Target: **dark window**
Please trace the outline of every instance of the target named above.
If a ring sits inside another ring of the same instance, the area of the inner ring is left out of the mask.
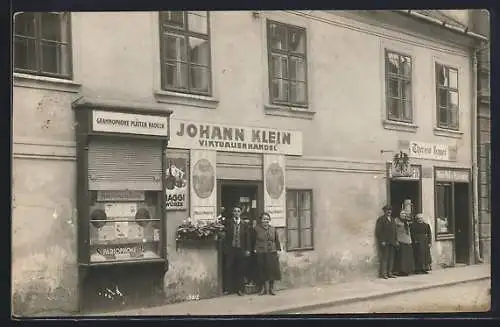
[[[286,224],[287,236],[287,250],[313,249],[312,200],[312,190],[288,190],[286,196],[286,200],[287,220]]]
[[[292,106],[306,107],[308,102],[307,95],[307,70],[306,47],[306,30],[303,28],[283,24],[271,21],[268,21],[267,26],[269,63],[269,87],[271,103]]]
[[[453,208],[453,192],[451,183],[438,183],[435,185],[436,203],[436,235],[443,234],[453,234],[453,219],[454,215]]]
[[[160,13],[160,43],[161,71],[162,89],[186,93],[207,95],[211,95],[211,63],[210,48],[209,25],[209,14],[205,11],[165,11]]]
[[[393,52],[387,51],[385,53],[385,71],[387,114],[388,120],[412,123],[413,119],[412,108],[412,58],[409,56]]]
[[[14,19],[14,52],[13,56],[14,64],[14,71],[19,72],[70,79],[72,74],[71,61],[71,42],[70,13],[46,12],[42,13],[38,12],[24,12],[15,14]]]
[[[458,70],[438,64],[436,64],[436,87],[437,109],[437,117],[438,127],[453,130],[458,130],[459,126],[459,106],[458,83]]]

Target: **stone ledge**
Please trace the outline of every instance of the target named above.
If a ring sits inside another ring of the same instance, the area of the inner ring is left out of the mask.
[[[13,73],[13,87],[20,87],[40,89],[50,90],[63,92],[78,93],[82,85],[72,80],[41,76],[19,73]]]

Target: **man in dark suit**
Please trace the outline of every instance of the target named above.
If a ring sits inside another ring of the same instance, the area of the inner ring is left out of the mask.
[[[227,219],[225,223],[225,234],[226,234],[224,242],[225,266],[225,274],[228,286],[225,293],[236,293],[241,296],[243,294],[244,280],[247,258],[250,254],[251,244],[251,235],[250,231],[251,225],[244,222],[241,218],[241,207],[237,206],[233,206],[232,214],[232,218]]]
[[[377,218],[375,234],[379,251],[379,260],[380,264],[379,273],[379,277],[385,279],[390,278],[394,278],[396,277],[392,274],[394,263],[395,254],[397,246],[396,231],[396,226],[393,218],[391,215],[392,211],[390,206],[386,205],[382,208],[385,214]]]

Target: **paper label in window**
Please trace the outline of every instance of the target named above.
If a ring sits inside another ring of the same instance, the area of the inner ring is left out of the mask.
[[[129,231],[129,227],[128,222],[115,222],[115,234],[116,238],[122,239],[124,238],[128,238]]]
[[[135,203],[108,203],[106,204],[105,205],[105,210],[106,214],[109,219],[118,218],[134,218],[137,211],[137,204]]]
[[[251,206],[253,209],[257,208],[257,201],[256,200],[252,200],[251,205]]]
[[[116,237],[114,231],[114,226],[109,224],[107,224],[102,227],[98,229],[97,234],[98,232],[98,240],[101,242],[105,241],[114,240]]]
[[[144,227],[141,226],[136,224],[137,238],[140,239],[144,238]]]
[[[160,239],[160,229],[154,229],[153,232],[153,240],[155,241],[159,241]]]

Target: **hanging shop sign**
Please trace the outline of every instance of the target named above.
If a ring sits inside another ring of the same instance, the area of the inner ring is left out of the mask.
[[[269,213],[271,217],[273,226],[278,227],[284,227],[286,224],[286,212],[285,208],[286,204],[286,194],[285,190],[286,186],[285,181],[285,156],[281,155],[264,155],[264,184],[265,188],[264,197],[264,201],[265,211]]]
[[[92,130],[95,132],[120,133],[144,135],[161,136],[167,137],[169,129],[168,116],[150,115],[137,114],[96,110],[92,110]]]
[[[187,202],[188,184],[189,175],[187,170],[188,166],[187,159],[183,157],[173,157],[167,153],[167,162],[165,176],[165,182],[166,210],[182,210],[187,209]]]
[[[436,181],[453,182],[462,182],[466,183],[470,182],[470,171],[466,170],[442,169],[440,169],[442,168],[436,169],[435,174]]]
[[[196,150],[191,150],[191,164],[192,170],[190,175],[191,195],[191,218],[195,221],[203,220],[208,221],[214,220],[217,215],[216,209],[217,204],[216,191],[216,151]]]
[[[434,160],[438,160],[447,161],[456,160],[456,147],[444,144],[439,144],[429,143],[414,141],[410,141],[408,149],[409,156],[413,158]]]
[[[195,122],[171,119],[173,133],[170,136],[169,148],[201,149],[219,151],[261,153],[295,155],[302,155],[302,133],[299,131],[281,130],[276,129],[252,127],[232,126],[221,124],[199,123]]]

